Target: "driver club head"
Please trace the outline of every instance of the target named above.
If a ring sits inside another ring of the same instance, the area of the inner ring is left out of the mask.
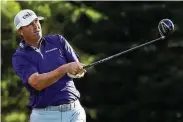
[[[174,30],[174,26],[173,22],[169,19],[163,19],[159,22],[158,27],[158,29],[160,33],[160,35],[163,37],[161,38],[165,38],[172,34]]]

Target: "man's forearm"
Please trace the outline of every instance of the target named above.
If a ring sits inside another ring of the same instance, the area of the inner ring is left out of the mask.
[[[41,90],[51,85],[57,81],[65,75],[68,71],[68,64],[64,65],[63,65],[54,70],[47,73],[40,74],[36,73],[30,76],[28,83],[33,87],[38,90]]]

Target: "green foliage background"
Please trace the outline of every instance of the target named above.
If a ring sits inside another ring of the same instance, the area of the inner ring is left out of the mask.
[[[19,43],[20,39],[14,27],[13,22],[14,16],[22,9],[28,8],[34,10],[37,14],[46,17],[42,24],[43,31],[43,35],[59,33],[65,37],[79,54],[83,63],[88,64],[121,51],[156,38],[159,36],[157,26],[159,21],[164,18],[170,18],[175,24],[176,31],[167,41],[161,41],[137,50],[105,63],[89,69],[85,77],[74,81],[81,94],[81,101],[87,113],[87,122],[182,122],[183,106],[182,107],[183,99],[182,95],[183,93],[183,58],[182,54],[183,48],[183,23],[183,2],[152,2],[148,1],[140,2],[130,2],[118,1],[114,2],[94,1],[21,1],[1,1],[1,64],[1,79],[1,103],[2,113],[1,111],[2,122],[27,122],[30,112],[27,108],[29,94],[25,89],[13,70],[11,62],[11,57]]]

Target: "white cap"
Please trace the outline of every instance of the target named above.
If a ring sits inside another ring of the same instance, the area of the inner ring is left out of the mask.
[[[37,20],[43,20],[44,18],[45,17],[37,16],[33,11],[29,9],[24,9],[26,10],[22,10],[15,16],[14,20],[14,24],[17,30],[20,28],[20,27],[29,25],[34,20],[37,18],[39,19]]]

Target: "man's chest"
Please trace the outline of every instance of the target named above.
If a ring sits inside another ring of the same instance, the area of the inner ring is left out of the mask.
[[[55,69],[64,64],[66,64],[67,61],[65,55],[64,56],[64,51],[62,49],[52,46],[48,46],[50,47],[40,47],[40,49],[33,50],[29,55],[30,57],[31,55],[31,59],[33,64],[37,69],[39,73],[43,73],[51,71]]]

